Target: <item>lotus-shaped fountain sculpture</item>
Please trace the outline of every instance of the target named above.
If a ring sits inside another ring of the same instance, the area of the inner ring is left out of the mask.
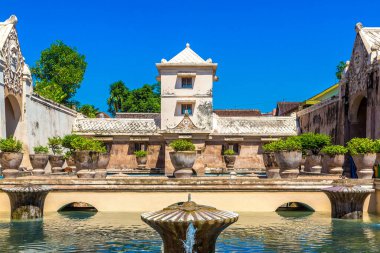
[[[192,201],[189,194],[189,200],[186,202],[180,202],[169,206],[160,211],[143,213],[140,218],[159,233],[164,243],[164,253],[191,253],[195,252],[200,253],[206,253],[215,252],[215,246],[217,238],[224,229],[238,220],[238,214],[233,212],[218,210],[214,207],[199,205]]]

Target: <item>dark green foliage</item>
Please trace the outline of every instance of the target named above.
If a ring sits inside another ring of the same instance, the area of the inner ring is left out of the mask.
[[[293,136],[295,137],[289,137],[284,140],[278,140],[266,145],[266,149],[270,152],[292,151],[301,151],[302,149],[302,145],[299,137],[297,136]]]
[[[110,85],[110,94],[108,100],[107,98],[107,103],[109,107],[108,111],[114,116],[117,112],[121,112],[123,107],[123,102],[127,99],[129,92],[128,88],[125,85],[123,81],[118,81]]]
[[[194,145],[191,141],[182,139],[179,139],[175,140],[170,143],[170,147],[171,147],[176,151],[193,151],[195,150],[195,146]]]
[[[23,151],[22,150],[22,142],[18,140],[12,136],[9,137],[5,139],[0,139],[0,150],[3,152],[15,152],[15,153]]]
[[[362,154],[375,153],[375,143],[374,141],[367,138],[352,138],[347,144],[347,148],[350,154],[353,155]]]
[[[78,136],[71,141],[71,146],[77,151],[93,151],[101,153],[105,153],[108,151],[107,150],[103,142],[96,140],[92,138],[87,138],[79,136]]]
[[[374,150],[376,153],[380,153],[380,140],[378,139],[379,140],[374,140]]]
[[[69,151],[73,151],[74,149],[74,148],[71,143],[75,138],[79,137],[78,135],[74,134],[67,134],[69,135],[65,135],[62,140],[62,146],[65,148],[71,150]]]
[[[48,139],[48,145],[52,151],[54,155],[61,155],[63,151],[62,148],[62,138],[58,136],[53,137],[49,138]]]
[[[109,107],[108,111],[114,116],[117,112],[141,112],[139,113],[148,112],[152,113],[156,112],[160,112],[160,82],[152,85],[147,84],[143,85],[143,87],[129,91],[129,90],[122,81],[119,81],[110,85],[110,97],[106,100]]]
[[[331,137],[327,135],[323,134],[313,133],[305,133],[301,135],[300,134],[299,138],[301,142],[303,151],[310,151],[315,155],[319,154],[320,150],[324,147],[330,145],[331,145]]]
[[[263,145],[263,148],[264,152],[269,152],[267,153],[275,152],[275,148],[276,142],[269,142],[271,143],[267,143]]]
[[[83,79],[87,64],[85,60],[85,56],[78,53],[76,49],[69,46],[60,41],[56,41],[48,48],[42,51],[40,58],[36,63],[36,65],[31,69],[36,85],[36,92],[58,102],[68,103],[70,99],[74,96]],[[62,97],[64,93],[65,97]]]
[[[40,146],[35,146],[33,149],[36,155],[37,154],[48,154],[49,150],[50,149],[46,146],[38,145]]]
[[[347,153],[349,151],[344,146],[338,145],[331,145],[329,146],[325,146],[321,151],[321,153],[331,156],[338,155],[342,155]]]
[[[134,153],[136,157],[146,157],[147,155],[147,151],[141,150],[137,150],[139,151],[135,151]]]
[[[99,111],[99,109],[94,107],[94,106],[89,104],[85,104],[81,106],[80,105],[78,112],[79,112],[88,117],[89,118],[96,118],[96,115]]]
[[[340,61],[336,68],[336,76],[339,81],[341,80],[342,76],[344,70],[347,65],[344,61]]]
[[[228,150],[225,150],[223,154],[226,155],[235,155],[235,151],[231,149],[226,149]]]

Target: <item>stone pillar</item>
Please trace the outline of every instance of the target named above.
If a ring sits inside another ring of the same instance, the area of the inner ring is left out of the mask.
[[[1,189],[6,192],[10,200],[11,206],[11,220],[23,220],[43,218],[44,201],[48,193],[51,189],[44,186],[40,186],[29,184],[25,185],[6,188]]]
[[[331,204],[331,214],[332,218],[347,219],[361,219],[363,214],[363,205],[366,198],[370,193],[374,192],[374,189],[370,189],[359,186],[344,185],[342,186],[336,186],[323,189],[321,190],[329,197]]]

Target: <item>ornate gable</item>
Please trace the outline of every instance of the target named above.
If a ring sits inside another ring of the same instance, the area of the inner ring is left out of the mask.
[[[23,93],[22,76],[24,66],[24,62],[23,57],[21,53],[17,33],[15,28],[13,27],[9,33],[1,51],[2,56],[5,61],[5,66],[3,74],[4,74],[4,83],[10,92],[16,95]]]
[[[185,113],[184,117],[181,121],[176,127],[170,129],[175,130],[202,130],[202,128],[197,127],[192,121],[187,113]]]

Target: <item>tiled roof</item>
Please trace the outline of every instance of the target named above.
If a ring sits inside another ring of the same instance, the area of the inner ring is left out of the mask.
[[[228,109],[224,110],[214,110],[212,111],[220,117],[232,117],[230,116],[237,117],[242,117],[257,116],[261,116],[261,114],[260,110],[250,109]]]
[[[295,117],[270,117],[261,116],[257,117],[214,117],[214,134],[223,135],[241,135],[264,136],[280,136],[295,135],[297,134],[296,119]]]
[[[186,47],[186,48],[179,53],[170,60],[168,61],[169,65],[171,63],[176,64],[180,63],[181,64],[206,64],[208,63],[204,60],[190,48],[190,46],[187,42]]]
[[[276,116],[287,116],[291,113],[297,111],[299,107],[302,104],[299,102],[279,102],[278,101],[277,106]]]
[[[74,132],[81,133],[106,134],[126,134],[130,135],[137,134],[153,134],[157,132],[157,127],[156,122],[152,119],[133,119],[97,118],[77,118],[74,123],[73,130]]]

